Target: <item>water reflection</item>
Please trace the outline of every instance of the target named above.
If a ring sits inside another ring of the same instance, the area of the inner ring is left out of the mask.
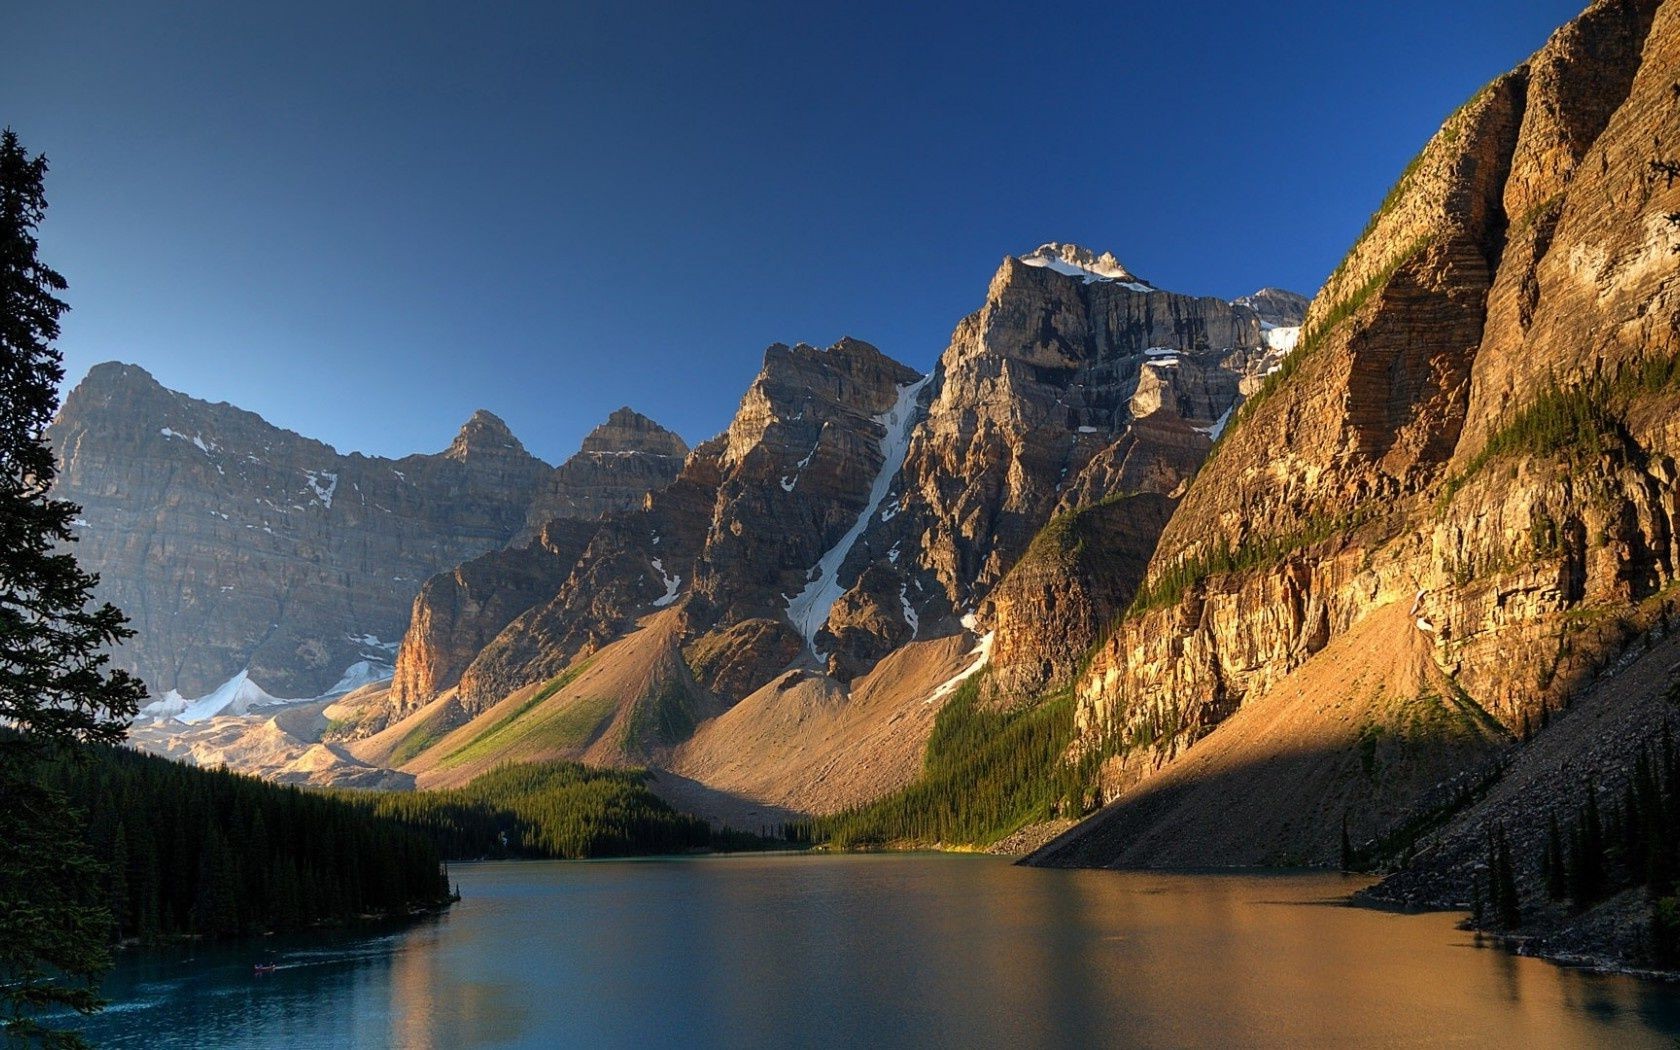
[[[987,858],[936,856],[738,858],[584,864],[483,864],[456,868],[467,899],[446,917],[372,939],[274,942],[275,975],[253,978],[251,946],[129,957],[107,989],[120,1005],[90,1025],[90,1034],[108,1045],[281,1047],[684,1046],[1182,1046],[1189,1045],[1670,1046],[1680,1027],[1680,993],[1672,987],[1587,975],[1474,947],[1449,916],[1374,912],[1331,904],[1359,885],[1331,876],[1174,875],[1033,871]]]

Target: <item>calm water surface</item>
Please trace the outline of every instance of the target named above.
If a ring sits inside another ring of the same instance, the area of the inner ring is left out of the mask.
[[[106,986],[115,1006],[87,1027],[97,1044],[148,1048],[397,1046],[414,1048],[681,1046],[1368,1046],[1673,1047],[1680,1032],[1680,987],[1585,974],[1475,946],[1450,915],[1396,915],[1338,905],[1359,884],[1328,875],[1169,875],[1029,870],[993,858],[929,855],[743,857],[600,863],[487,863],[454,868],[466,899],[445,916],[383,936],[287,941],[127,955]],[[250,967],[260,957],[278,962],[276,974],[256,978]]]

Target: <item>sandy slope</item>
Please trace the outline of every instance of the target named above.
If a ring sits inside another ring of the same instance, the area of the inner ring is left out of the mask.
[[[1430,637],[1417,626],[1405,605],[1397,603],[1376,610],[1261,697],[1246,703],[1204,739],[1075,829],[1032,855],[1028,862],[1053,866],[1178,866],[1337,863],[1344,813],[1355,843],[1379,836],[1412,814],[1417,801],[1456,772],[1479,767],[1509,742],[1505,734],[1464,698],[1434,662]]]
[[[941,684],[973,664],[974,637],[965,634],[907,645],[883,660],[871,673],[854,681],[849,691],[834,679],[806,670],[789,670],[721,715],[701,725],[693,737],[674,751],[657,786],[675,803],[740,826],[751,826],[744,814],[830,813],[875,798],[910,782],[920,770],[926,742],[945,697],[928,700]]]

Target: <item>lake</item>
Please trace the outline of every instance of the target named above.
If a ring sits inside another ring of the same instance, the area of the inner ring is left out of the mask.
[[[380,935],[338,935],[126,953],[105,988],[114,1006],[85,1027],[99,1045],[157,1048],[399,1046],[412,1048],[686,1046],[1371,1046],[1673,1047],[1680,1032],[1680,987],[1575,971],[1477,946],[1448,914],[1403,915],[1344,906],[1341,899],[1364,882],[1325,874],[1159,874],[1023,869],[997,858],[962,855],[772,855],[630,861],[481,863],[454,867],[465,899],[447,914]],[[273,975],[254,976],[251,964],[267,958],[278,964]]]

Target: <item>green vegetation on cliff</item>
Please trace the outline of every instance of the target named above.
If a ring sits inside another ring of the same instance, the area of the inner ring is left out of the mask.
[[[1540,854],[1519,867],[1512,860],[1501,829],[1490,835],[1488,875],[1476,877],[1477,922],[1510,930],[1522,929],[1534,916],[1534,907],[1582,912],[1631,888],[1643,889],[1650,902],[1650,931],[1645,941],[1648,962],[1670,967],[1680,962],[1680,756],[1666,721],[1656,742],[1641,750],[1619,800],[1600,797],[1599,789],[1591,780],[1583,784],[1585,800],[1570,818],[1560,822],[1557,812],[1549,814],[1546,840]],[[1526,911],[1516,886],[1522,870],[1538,873],[1545,899]],[[1680,697],[1680,683],[1672,691]],[[1489,908],[1480,906],[1485,895]]]
[[[1347,532],[1371,518],[1373,510],[1356,510],[1334,515],[1318,515],[1307,518],[1300,527],[1286,534],[1271,536],[1250,536],[1233,548],[1224,537],[1206,552],[1182,557],[1153,576],[1137,593],[1127,615],[1132,616],[1177,604],[1186,594],[1211,576],[1273,566],[1296,551]]]
[[[1444,507],[1471,478],[1495,459],[1519,454],[1531,458],[1563,458],[1576,464],[1628,447],[1622,420],[1634,401],[1643,396],[1680,390],[1680,357],[1653,357],[1613,374],[1570,386],[1551,380],[1533,398],[1502,419],[1481,450],[1461,470],[1443,484],[1439,505]]]

